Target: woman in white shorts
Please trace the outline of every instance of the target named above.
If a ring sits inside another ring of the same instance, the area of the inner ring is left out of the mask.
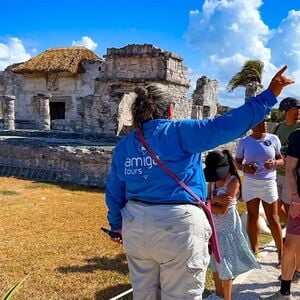
[[[280,150],[281,146],[279,138],[275,135],[266,132],[267,128],[266,119],[252,129],[252,134],[241,139],[237,145],[236,158],[237,167],[244,172],[244,176],[242,188],[242,199],[246,202],[248,214],[248,233],[252,249],[258,258],[259,254],[258,235],[258,228],[259,206],[261,200],[278,253],[279,267],[280,263],[282,250],[282,234],[278,216],[277,205],[278,195],[276,179],[276,167],[284,164]]]

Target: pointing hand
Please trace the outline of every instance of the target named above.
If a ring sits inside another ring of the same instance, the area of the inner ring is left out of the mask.
[[[282,89],[286,86],[295,82],[295,81],[284,76],[283,75],[287,68],[286,64],[285,66],[278,71],[272,79],[269,85],[268,89],[270,89],[276,97],[279,96],[282,91]]]

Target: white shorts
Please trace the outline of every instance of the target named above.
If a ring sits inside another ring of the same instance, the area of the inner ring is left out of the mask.
[[[242,197],[245,202],[247,202],[255,198],[259,198],[263,201],[270,204],[277,200],[278,200],[278,192],[276,180],[277,179],[259,180],[253,179],[246,176],[244,176],[244,178],[242,186]]]
[[[279,197],[280,200],[288,204],[290,204],[291,200],[291,195],[290,193],[288,184],[285,176],[279,175],[277,175],[277,185],[278,189]]]

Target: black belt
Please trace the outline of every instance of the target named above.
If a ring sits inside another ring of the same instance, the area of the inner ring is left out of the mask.
[[[148,201],[137,199],[132,199],[128,200],[131,201],[144,204],[153,205],[191,205],[200,206],[200,204],[196,202],[162,202],[156,203]]]

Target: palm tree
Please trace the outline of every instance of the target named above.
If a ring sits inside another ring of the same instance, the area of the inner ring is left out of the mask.
[[[244,63],[244,64],[240,72],[236,73],[231,79],[227,87],[228,92],[232,92],[236,87],[242,86],[246,88],[245,93],[245,101],[246,101],[251,97],[255,96],[261,91],[263,87],[261,83],[263,68],[264,68],[264,64],[262,61],[258,60],[249,60]]]

